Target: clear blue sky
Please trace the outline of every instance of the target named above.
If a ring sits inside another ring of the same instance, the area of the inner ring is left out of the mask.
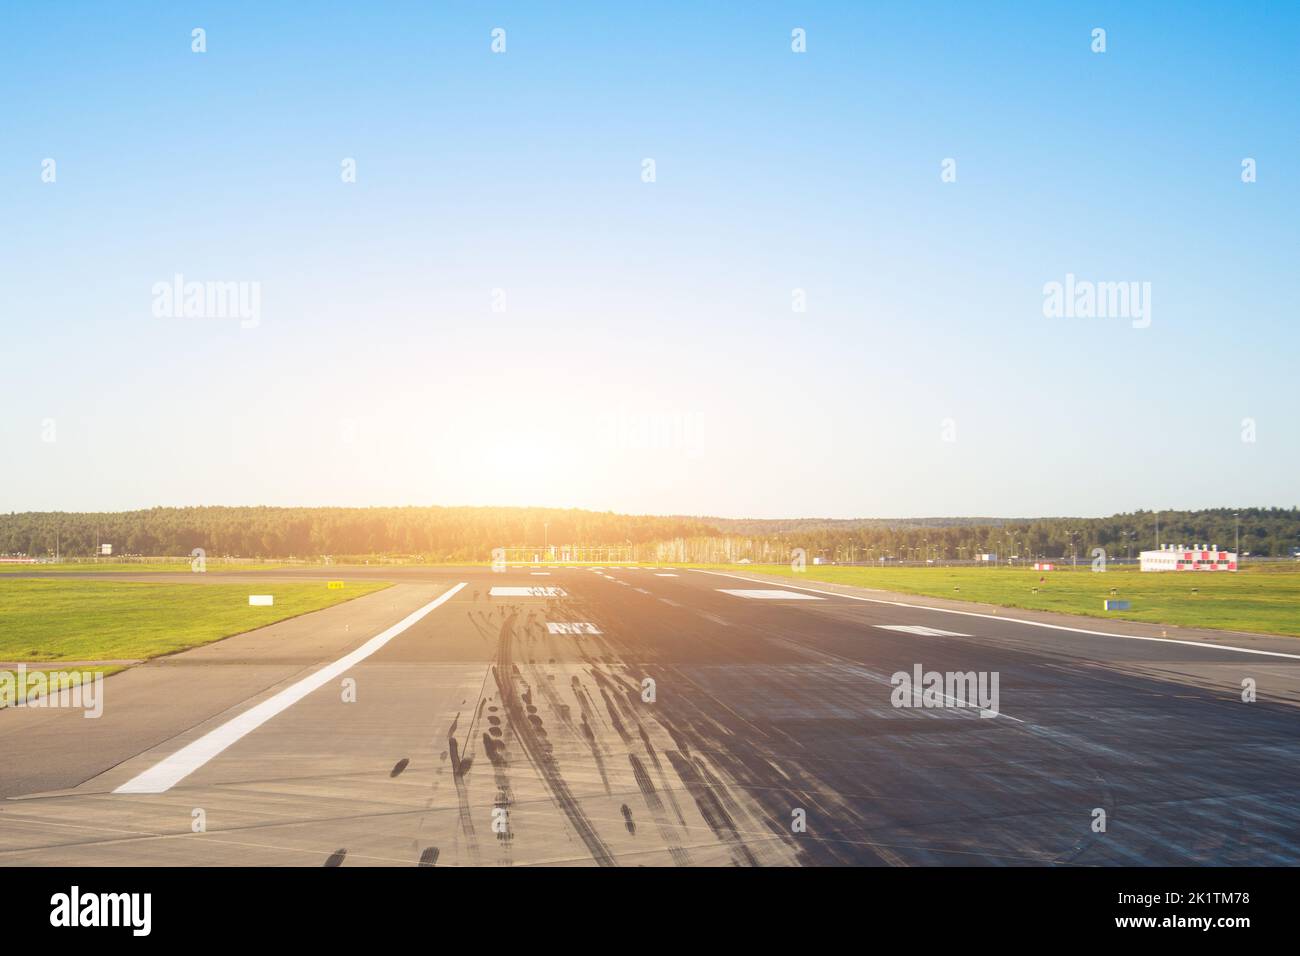
[[[1300,504],[1300,424],[1297,420],[1300,4],[1129,4],[481,4],[23,3],[0,13],[0,319],[3,323],[0,510],[114,510],[163,504],[530,504],[741,516],[1092,515],[1139,508]],[[1085,280],[1151,282],[1151,327],[1116,318],[1045,318],[1042,287],[1071,273]],[[151,288],[179,272],[188,280],[260,282],[261,320],[155,318]],[[792,28],[807,30],[807,53],[790,52]],[[207,53],[191,53],[192,28],[207,30]],[[506,29],[507,53],[490,52],[492,28]],[[1241,182],[1242,158],[1257,160],[1258,182]],[[1090,51],[1092,28],[1107,30],[1107,52]],[[357,182],[341,182],[340,162],[356,159]],[[957,182],[939,181],[946,157],[957,160]],[[655,159],[657,182],[641,182],[642,159]],[[41,182],[43,159],[57,161],[57,182]],[[794,288],[806,290],[807,312],[791,311]],[[506,312],[492,311],[492,289],[505,289]],[[1242,419],[1254,419],[1256,441],[1242,442]]]

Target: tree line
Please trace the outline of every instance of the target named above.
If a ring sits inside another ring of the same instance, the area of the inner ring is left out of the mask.
[[[580,543],[596,545],[638,545],[665,538],[714,534],[717,530],[698,519],[627,515],[567,509],[465,507],[322,508],[227,507],[160,508],[114,513],[29,512],[0,515],[0,552],[41,558],[54,554],[79,558],[96,554],[100,543],[112,544],[114,555],[186,556],[199,547],[212,557],[272,558],[375,555],[402,555],[437,560],[488,560],[492,548],[550,543]]]
[[[1239,536],[1241,552],[1256,556],[1286,557],[1300,546],[1300,508],[1223,508],[1188,511],[1139,511],[1100,518],[978,519],[879,519],[770,521],[709,519],[724,532],[727,551],[759,562],[794,547],[804,547],[809,560],[818,555],[838,562],[917,561],[971,560],[978,554],[996,554],[1000,560],[1016,556],[1022,560],[1091,561],[1094,548],[1103,548],[1109,560],[1136,558],[1141,551],[1157,548],[1157,522],[1161,544],[1206,544],[1232,551]],[[707,553],[715,553],[718,543],[700,544]],[[706,560],[696,555],[685,560]]]
[[[1139,511],[1102,518],[976,519],[967,518],[761,520],[632,515],[569,509],[470,507],[327,508],[191,507],[108,513],[29,512],[0,515],[0,552],[9,555],[87,557],[97,553],[99,543],[112,543],[114,555],[185,556],[200,547],[211,557],[272,558],[382,555],[407,556],[431,560],[488,560],[493,548],[545,545],[630,546],[639,560],[668,560],[669,554],[688,554],[684,560],[704,560],[703,555],[782,561],[794,547],[837,561],[920,560],[968,560],[981,553],[1054,560],[1089,559],[1093,548],[1102,547],[1113,560],[1155,547],[1157,512]],[[1300,544],[1300,508],[1230,508],[1158,513],[1161,543],[1214,544],[1229,550],[1240,532],[1241,550],[1257,556],[1286,556]]]

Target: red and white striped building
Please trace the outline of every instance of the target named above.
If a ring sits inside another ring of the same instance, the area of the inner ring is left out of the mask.
[[[1218,550],[1216,546],[1200,545],[1191,546],[1177,545],[1163,545],[1159,550],[1141,551],[1140,556],[1140,570],[1144,572],[1151,571],[1238,571],[1238,556],[1236,552]]]

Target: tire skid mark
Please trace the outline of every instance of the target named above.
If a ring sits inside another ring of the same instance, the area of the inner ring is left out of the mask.
[[[798,799],[802,770],[794,769],[795,778],[783,769],[780,776],[789,786],[772,789],[770,769],[776,762],[766,741],[789,740],[789,736],[779,730],[774,733],[737,714],[732,709],[720,706],[716,709],[717,717],[703,709],[700,702],[713,702],[713,695],[674,669],[646,668],[659,683],[672,682],[672,686],[690,686],[694,693],[674,696],[676,711],[660,706],[655,710],[655,721],[673,741],[681,756],[692,754],[692,738],[700,742],[715,741],[713,761],[737,785],[754,797],[755,811],[764,828],[776,835],[798,861],[814,862],[807,854],[811,841],[796,841],[784,816],[794,807],[811,805]],[[737,805],[727,784],[714,775],[713,781],[733,807]],[[822,851],[821,861],[848,862],[835,851]],[[857,815],[847,807],[843,817],[825,817],[829,819],[848,819]],[[673,790],[665,781],[663,786],[671,797]],[[762,853],[774,856],[770,848]],[[729,726],[727,721],[735,721],[735,726]]]
[[[689,852],[682,847],[677,833],[665,812],[664,804],[644,767],[634,753],[629,755],[629,760],[635,780],[663,841],[676,866],[688,866],[691,862]]]
[[[607,794],[612,793],[603,756],[593,731],[584,714],[581,721],[580,728],[583,736],[587,743]]]
[[[532,706],[520,698],[512,675],[517,673],[512,657],[513,627],[514,615],[504,620],[498,639],[497,661],[493,668],[503,707],[511,721],[515,734],[531,764],[536,768],[544,783],[595,861],[602,866],[615,866],[616,860],[579,807],[555,761],[552,747],[545,739],[543,731],[528,719],[527,707]]]
[[[468,799],[468,790],[464,777],[472,765],[472,757],[462,760],[459,753],[459,745],[455,735],[460,715],[458,712],[447,732],[448,750],[458,803],[458,818],[469,856],[474,865],[479,862],[478,843]]]
[[[667,756],[678,776],[686,786],[702,816],[716,836],[726,844],[737,862],[749,866],[759,866],[758,862],[749,847],[745,845],[736,828],[734,821],[707,784],[702,779],[690,761],[677,751],[667,751]]]

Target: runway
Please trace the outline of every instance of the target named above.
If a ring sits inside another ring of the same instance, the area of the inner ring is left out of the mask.
[[[1300,856],[1300,641],[1004,610],[760,575],[646,568],[479,568],[347,570],[397,583],[382,592],[129,669],[104,681],[104,716],[92,721],[71,708],[0,710],[0,866],[835,865],[1295,865]],[[946,693],[899,707],[898,673],[973,675],[997,686],[996,708],[982,710]],[[326,570],[210,575],[272,593],[276,582],[340,576]],[[1243,681],[1252,681],[1257,699],[1243,702]]]

